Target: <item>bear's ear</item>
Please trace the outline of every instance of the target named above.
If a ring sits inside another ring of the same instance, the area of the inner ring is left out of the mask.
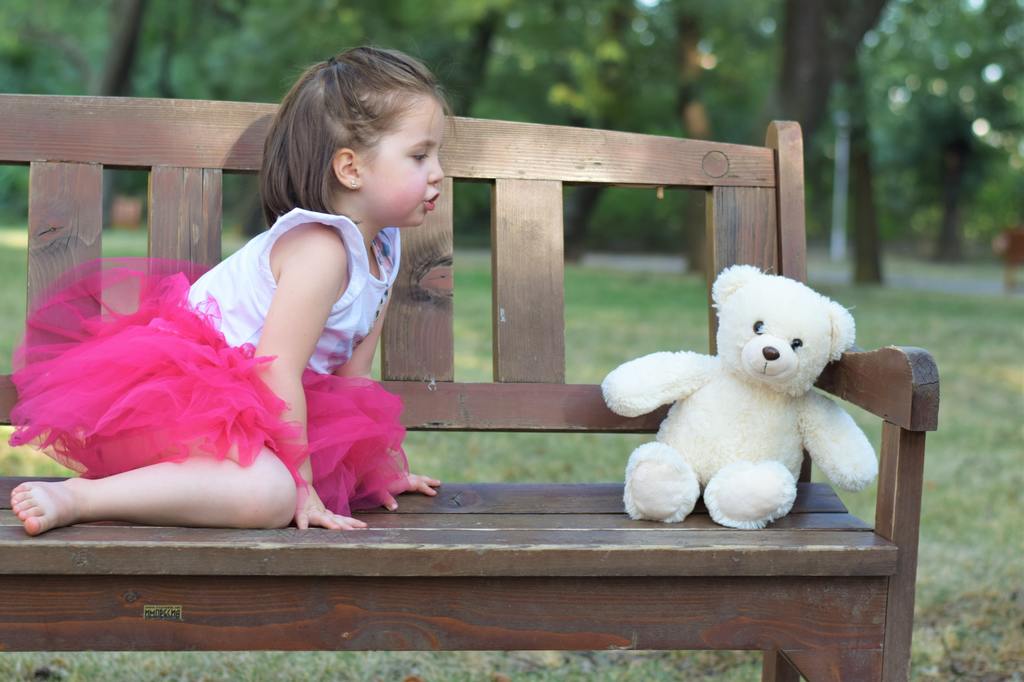
[[[723,270],[716,279],[712,287],[712,300],[716,305],[720,305],[734,293],[756,278],[761,276],[762,272],[756,266],[744,265],[735,265]]]
[[[855,322],[848,310],[836,302],[829,302],[829,312],[831,332],[831,351],[830,360],[838,360],[845,351],[853,347],[855,340]]]

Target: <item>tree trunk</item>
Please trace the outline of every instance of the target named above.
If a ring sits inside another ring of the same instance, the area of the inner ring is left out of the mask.
[[[856,56],[857,50],[866,32],[876,24],[888,0],[864,0],[860,2],[823,2],[819,0],[786,0],[783,23],[782,67],[772,114],[801,124],[805,142],[812,139],[825,116],[832,85],[846,74]]]
[[[603,185],[585,185],[577,188],[568,194],[565,201],[565,259],[574,262],[579,260],[585,250],[592,215],[604,190]],[[607,35],[617,40],[631,29],[632,21],[635,11],[630,3],[619,3],[611,9],[605,26]],[[599,77],[604,86],[613,92],[618,91],[623,80],[628,75],[628,70],[613,62],[603,61],[599,65]],[[592,121],[577,119],[570,121],[574,125],[591,125],[601,128],[615,127],[620,118],[612,107],[607,107]],[[613,98],[613,102],[621,103],[617,98]]]
[[[829,98],[836,82],[846,77],[851,68],[856,68],[856,53],[865,33],[877,23],[888,0],[864,0],[860,2],[823,2],[819,0],[786,0],[782,25],[782,63],[776,94],[769,104],[768,117],[799,121],[802,129],[805,149],[814,150],[813,140],[827,113]],[[822,192],[809,193],[807,208],[809,225],[826,223],[830,202],[822,197]],[[824,171],[821,155],[809,154],[805,160],[809,188]]]
[[[123,0],[111,6],[112,37],[98,94],[102,96],[129,96],[132,91],[131,77],[137,54],[143,14],[146,6],[146,0]],[[109,216],[114,196],[120,183],[118,174],[111,170],[103,170],[103,216]]]
[[[877,208],[874,195],[870,130],[866,104],[867,96],[857,60],[849,64],[844,80],[847,107],[850,117],[850,169],[852,204],[852,219],[854,262],[854,281],[859,284],[881,284],[883,279],[881,260],[881,241],[879,231]]]
[[[471,41],[464,57],[460,71],[462,76],[455,81],[452,92],[457,104],[456,112],[463,116],[471,116],[476,97],[485,78],[494,37],[503,20],[503,14],[492,8],[486,12],[473,28]]]
[[[826,110],[829,91],[833,77],[827,54],[829,48],[826,30],[826,5],[818,0],[786,0],[783,19],[782,42],[782,66],[772,116],[800,122],[806,145],[813,136]]]
[[[571,189],[566,198],[564,211],[565,227],[565,259],[570,262],[578,262],[584,254],[586,237],[591,217],[605,188],[601,185],[583,185]]]
[[[970,144],[961,138],[948,142],[943,151],[943,214],[939,236],[934,255],[934,260],[942,262],[959,262],[963,260],[963,247],[961,231],[961,203],[965,171],[970,155]]]
[[[699,60],[698,44],[701,36],[700,20],[697,16],[681,11],[676,18],[678,41],[678,84],[677,107],[682,129],[686,137],[694,139],[711,139],[711,124],[702,97],[700,78],[702,71]],[[690,271],[703,273],[707,266],[705,218],[705,205],[696,191],[688,191],[683,199],[682,219],[683,253]]]
[[[873,185],[873,177],[871,165],[871,151],[867,125],[857,126],[855,123],[851,129],[851,170],[853,205],[853,239],[855,263],[854,274],[854,281],[859,284],[881,284],[883,280],[881,261],[881,244]]]
[[[112,17],[117,23],[105,65],[103,78],[99,94],[106,96],[127,96],[131,94],[131,75],[136,57],[142,19],[146,5],[146,0],[123,0],[112,7]]]

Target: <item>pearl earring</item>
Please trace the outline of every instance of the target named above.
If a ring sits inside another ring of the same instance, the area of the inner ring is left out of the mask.
[[[351,187],[354,189],[358,188],[359,184],[358,182],[354,181],[351,182]]]

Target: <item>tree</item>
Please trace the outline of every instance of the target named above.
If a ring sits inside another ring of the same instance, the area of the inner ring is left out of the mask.
[[[1024,180],[1020,171],[1024,164],[1024,119],[1021,102],[1024,97],[1024,7],[1011,0],[976,0],[952,5],[938,0],[897,1],[889,8],[878,29],[865,37],[864,70],[879,166],[883,216],[890,232],[932,241],[931,254],[939,260],[955,261],[963,258],[965,235],[986,244],[998,230],[1021,220],[1020,196],[1024,190]],[[987,186],[999,187],[1001,191],[986,191]]]
[[[800,122],[808,152],[808,186],[813,195],[820,195],[814,179],[825,175],[815,138],[829,109],[830,99],[837,85],[844,84],[848,96],[846,106],[851,109],[851,146],[855,277],[857,282],[880,282],[882,277],[877,217],[875,203],[867,113],[858,97],[862,95],[861,77],[857,60],[858,48],[866,32],[876,24],[887,0],[871,0],[853,3],[834,2],[824,3],[817,0],[787,0],[785,10],[782,65],[775,104],[782,117]],[[820,212],[824,202],[809,202],[810,209]]]

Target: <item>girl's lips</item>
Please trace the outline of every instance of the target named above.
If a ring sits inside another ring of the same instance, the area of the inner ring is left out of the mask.
[[[439,194],[433,198],[424,202],[427,210],[432,211],[436,208],[436,203],[439,197]]]

